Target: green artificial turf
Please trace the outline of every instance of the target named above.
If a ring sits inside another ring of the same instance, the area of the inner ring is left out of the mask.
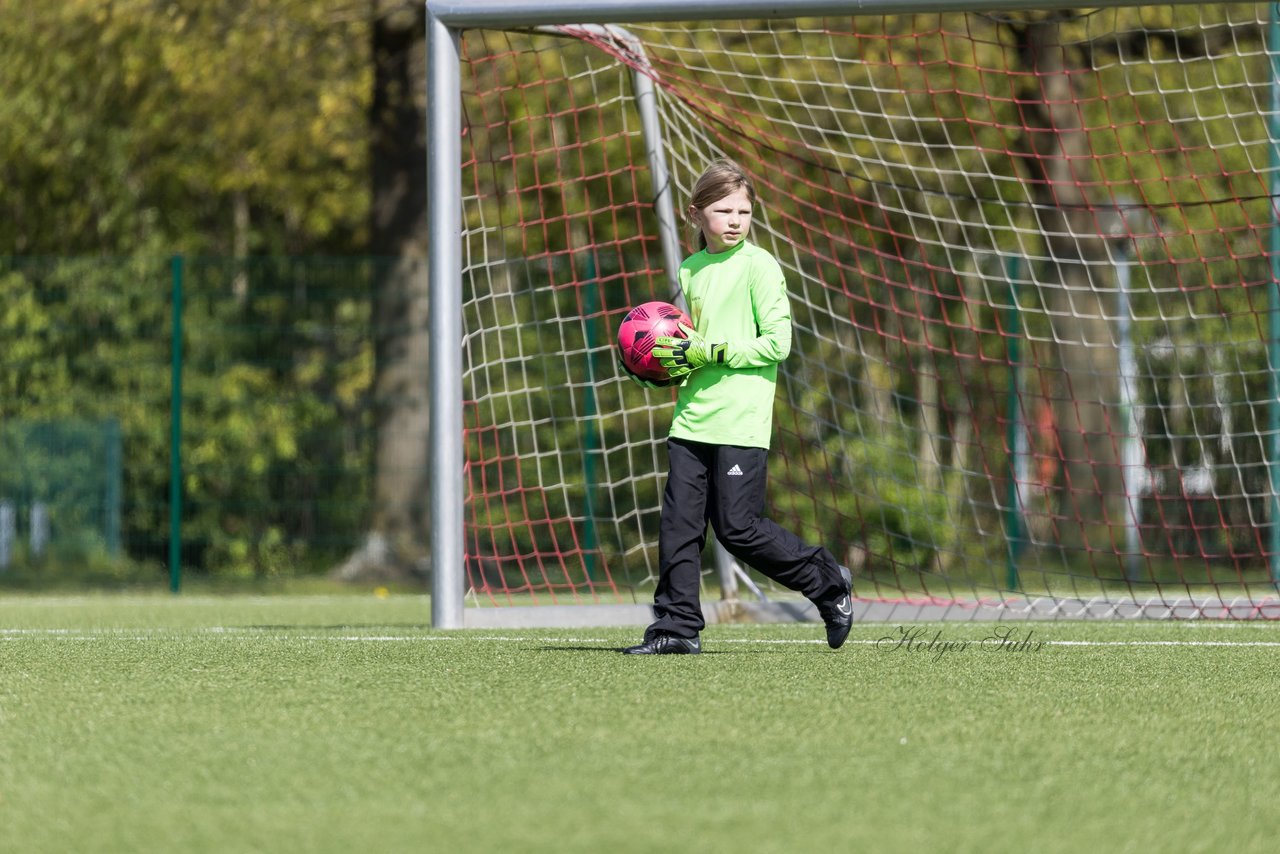
[[[638,629],[433,632],[426,598],[410,596],[216,597],[108,596],[72,599],[19,597],[0,601],[0,851],[91,851],[790,852],[799,851],[1272,851],[1280,821],[1275,735],[1280,713],[1280,627],[1254,624],[1010,623],[1010,642],[1031,636],[1031,645],[999,648],[994,624],[921,624],[908,644],[894,625],[857,626],[844,651],[827,650],[816,625],[711,627],[700,657],[633,658],[613,650],[639,638]]]

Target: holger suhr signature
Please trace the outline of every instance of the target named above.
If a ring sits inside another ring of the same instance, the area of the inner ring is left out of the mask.
[[[957,653],[977,649],[996,652],[1033,652],[1041,650],[1048,642],[1034,638],[1034,630],[1027,628],[1024,633],[1007,626],[996,626],[991,634],[979,640],[965,639],[944,639],[942,629],[931,630],[916,626],[897,626],[894,632],[875,641],[875,648],[884,651],[904,651],[931,654],[937,659],[949,653]]]

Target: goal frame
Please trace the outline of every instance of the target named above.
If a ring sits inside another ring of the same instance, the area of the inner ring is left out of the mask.
[[[860,15],[1070,9],[1080,4],[1050,0],[805,0],[784,4],[769,0],[589,0],[426,0],[427,187],[429,243],[433,252],[429,271],[430,407],[429,463],[434,474],[431,485],[432,621],[436,628],[631,625],[647,622],[652,611],[645,605],[587,605],[466,609],[464,496],[466,492],[463,407],[462,218],[460,32],[472,28],[502,29],[751,18],[770,19]],[[679,267],[678,241],[670,189],[661,155],[661,133],[649,78],[636,73],[634,91],[655,184],[654,201],[663,232],[659,237],[669,276]],[[777,621],[814,618],[804,603],[730,603],[726,607],[704,602],[708,623],[723,620]],[[1164,601],[1077,603],[1076,618],[1130,616],[1176,616],[1182,602]],[[1064,617],[1059,601],[1031,602],[1011,614],[1007,608],[981,605],[964,609],[965,620]],[[921,604],[916,614],[904,614],[901,604],[879,619],[944,619],[953,608],[944,604]],[[1270,436],[1273,517],[1279,516],[1276,460],[1280,459],[1280,429]],[[1093,0],[1090,9],[1147,6],[1137,0]],[[716,554],[722,582],[732,587],[734,576],[725,554]],[[1272,341],[1280,339],[1280,311],[1269,311]],[[1272,357],[1273,410],[1280,390],[1276,375],[1279,359]],[[858,619],[876,620],[876,604],[862,605]],[[1271,525],[1272,552],[1280,552],[1280,524]],[[1214,613],[1224,617],[1244,617],[1224,602]],[[1160,6],[1191,5],[1193,0],[1163,0]],[[1188,600],[1184,606],[1207,617],[1200,605]],[[1272,284],[1272,305],[1280,305]]]

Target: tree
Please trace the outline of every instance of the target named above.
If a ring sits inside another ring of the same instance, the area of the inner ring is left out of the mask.
[[[1108,528],[1119,527],[1127,512],[1117,434],[1125,430],[1118,401],[1119,355],[1111,319],[1116,311],[1107,304],[1112,282],[1098,282],[1096,270],[1107,268],[1110,257],[1105,230],[1115,197],[1095,197],[1087,188],[1104,188],[1111,177],[1122,183],[1141,179],[1141,174],[1102,175],[1104,159],[1095,156],[1095,134],[1116,119],[1099,119],[1087,128],[1079,88],[1099,74],[1100,59],[1118,58],[1132,66],[1157,55],[1187,59],[1212,56],[1227,46],[1239,51],[1243,42],[1263,42],[1257,25],[1187,29],[1125,15],[1105,37],[1091,37],[1075,12],[1026,13],[1005,22],[1027,74],[1018,96],[1025,130],[1017,156],[1050,260],[1041,289],[1064,386],[1052,394],[1064,471],[1058,494],[1058,517],[1077,522],[1058,526],[1060,543],[1068,548],[1109,550],[1116,538]],[[1129,170],[1149,168],[1158,156],[1126,159]],[[1125,151],[1143,152],[1146,147],[1142,141],[1124,139]],[[1175,162],[1165,174],[1177,175],[1181,170]],[[1246,100],[1239,109],[1243,114],[1252,105]],[[1197,180],[1216,180],[1207,174]]]
[[[125,539],[134,558],[153,558],[168,534],[162,512],[167,499],[169,254],[201,255],[187,265],[185,553],[190,565],[213,572],[262,575],[314,564],[315,544],[364,505],[363,412],[368,406],[367,340],[356,336],[370,291],[365,262],[250,260],[249,254],[342,255],[365,247],[369,193],[364,180],[370,72],[367,55],[367,15],[295,0],[221,3],[65,0],[8,16],[0,39],[0,255],[48,256],[3,259],[4,305],[11,305],[3,373],[10,378],[0,415],[7,421],[114,419],[124,431]]]
[[[372,104],[369,114],[371,188],[370,239],[372,252],[391,259],[374,292],[374,325],[375,347],[373,402],[376,414],[376,441],[372,520],[363,544],[334,574],[340,578],[403,578],[422,567],[427,548],[430,481],[428,474],[429,390],[427,321],[425,112],[423,78],[425,64],[424,5],[393,0],[374,0],[371,45],[374,71]]]
[[[352,178],[364,169],[368,63],[356,44],[366,23],[332,8],[297,0],[224,3],[68,0],[9,15],[0,31],[0,81],[7,95],[0,103],[0,181],[5,189],[0,207],[0,252],[61,255],[94,252],[111,254],[349,252],[363,245],[368,195]]]
[[[1090,266],[1108,259],[1107,249],[1094,213],[1098,200],[1089,197],[1083,188],[1098,185],[1088,134],[1083,128],[1072,76],[1082,70],[1070,60],[1076,54],[1071,43],[1063,39],[1063,16],[1054,14],[1011,25],[1022,61],[1035,83],[1024,87],[1021,102],[1025,133],[1021,141],[1028,188],[1050,260],[1043,289],[1065,387],[1053,394],[1066,477],[1060,496],[1062,519],[1070,521],[1059,528],[1063,546],[1079,549],[1110,542],[1107,533],[1091,535],[1087,527],[1125,518],[1118,444],[1111,438],[1121,421],[1114,403],[1119,366],[1104,289],[1095,285]]]

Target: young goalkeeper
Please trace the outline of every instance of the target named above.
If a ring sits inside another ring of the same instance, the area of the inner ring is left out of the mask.
[[[747,240],[757,193],[748,175],[732,160],[713,161],[695,183],[686,214],[698,232],[701,249],[681,264],[679,278],[694,328],[681,326],[686,338],[660,337],[652,350],[673,378],[663,384],[680,384],[668,441],[669,469],[660,519],[660,575],[655,594],[655,621],[647,629],[642,643],[623,650],[629,654],[697,654],[704,622],[700,606],[701,558],[708,520],[721,543],[735,557],[814,602],[824,620],[829,646],[840,648],[852,626],[851,577],[826,548],[810,545],[764,516],[767,470],[778,363],[788,356],[791,345],[791,317],[784,275],[774,256]]]

